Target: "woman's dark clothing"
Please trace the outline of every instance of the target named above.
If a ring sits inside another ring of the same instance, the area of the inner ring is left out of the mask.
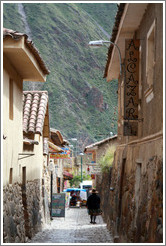
[[[95,194],[90,195],[87,200],[87,205],[88,209],[99,209],[100,207],[100,198],[97,194],[93,193]]]
[[[100,197],[94,193],[95,194],[90,195],[87,200],[87,205],[86,203],[88,210],[88,214],[89,214],[91,219],[91,223],[95,223],[96,217],[96,216],[101,214],[100,205]]]

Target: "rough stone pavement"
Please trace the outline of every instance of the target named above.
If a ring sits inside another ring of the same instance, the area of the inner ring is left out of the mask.
[[[65,218],[62,218],[54,217],[50,225],[46,225],[43,231],[36,234],[33,238],[33,239],[28,241],[27,243],[84,243],[82,244],[89,243],[113,243],[113,239],[104,222],[101,216],[97,216],[96,220],[96,224],[90,224],[90,217],[87,212],[87,208],[68,208],[70,209],[66,209],[66,213]]]

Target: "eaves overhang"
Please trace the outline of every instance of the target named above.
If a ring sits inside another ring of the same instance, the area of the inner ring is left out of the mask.
[[[125,57],[125,39],[131,39],[133,38],[135,33],[138,29],[148,4],[149,3],[126,3],[123,10],[123,14],[121,14],[120,18],[120,22],[118,26],[118,31],[117,29],[116,35],[111,41],[115,43],[119,48],[119,50],[120,48],[122,63]],[[104,77],[106,77],[107,82],[110,82],[111,80],[118,79],[120,72],[120,63],[118,51],[116,47],[117,46],[110,45],[108,52],[108,58],[105,70],[105,74]],[[117,18],[119,18],[118,14],[117,13]]]
[[[99,147],[108,142],[110,142],[117,139],[117,135],[115,135],[110,137],[109,137],[98,142],[96,142],[92,144],[85,147],[84,152],[87,153],[91,153],[98,149]]]
[[[4,58],[8,60],[12,66],[17,72],[24,81],[46,82],[46,75],[49,74],[49,71],[41,66],[42,58],[41,60],[38,54],[37,56],[37,51],[33,46],[26,42],[26,38],[25,36],[21,36],[20,38],[16,40],[14,39],[10,36],[6,36],[3,40],[3,54]]]
[[[69,142],[63,138],[63,137],[60,131],[56,129],[50,128],[50,132],[51,136],[50,137],[53,142],[57,145],[63,147],[66,145],[69,145]]]
[[[95,152],[98,148],[98,146],[94,146],[96,147],[85,147],[84,152],[85,153],[91,153]]]
[[[62,153],[63,151],[61,148],[49,141],[48,140],[48,145],[50,149],[49,152],[50,153],[54,153],[52,152],[58,153]]]

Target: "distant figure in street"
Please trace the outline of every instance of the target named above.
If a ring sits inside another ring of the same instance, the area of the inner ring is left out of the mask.
[[[101,214],[100,203],[100,198],[96,193],[98,192],[94,189],[92,189],[92,194],[88,197],[86,207],[87,205],[88,211],[89,216],[90,214],[90,219],[91,219],[90,223],[96,224],[95,219],[96,221],[96,216]]]

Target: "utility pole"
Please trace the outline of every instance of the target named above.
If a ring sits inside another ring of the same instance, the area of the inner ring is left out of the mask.
[[[82,155],[81,157],[81,184],[83,180],[82,177]]]
[[[53,189],[53,186],[52,188],[53,184],[53,173],[51,170],[51,183],[50,184],[51,188],[50,186],[51,192],[50,196],[51,194],[51,204],[50,209],[51,221],[52,219],[52,195],[53,191],[52,193]]]
[[[81,160],[81,184],[83,180],[82,170],[83,160],[83,155],[85,154],[81,153],[80,152]]]

